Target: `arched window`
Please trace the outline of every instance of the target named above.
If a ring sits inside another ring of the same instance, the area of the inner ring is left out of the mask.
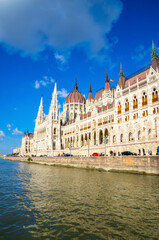
[[[152,94],[152,103],[154,103],[158,101],[158,90],[157,92],[156,88],[154,88]]]
[[[139,108],[138,107],[138,101],[136,96],[134,96],[133,101],[133,109]]]
[[[121,114],[121,103],[119,101],[118,106],[118,114]]]
[[[151,138],[151,129],[149,129],[148,132],[148,137]]]
[[[54,128],[54,134],[56,134],[56,128]]]
[[[94,132],[94,145],[96,145],[96,132]]]
[[[129,136],[129,141],[133,140],[132,139],[132,133],[130,131]]]
[[[126,99],[125,104],[125,112],[129,111],[129,103],[128,99]]]
[[[102,130],[100,130],[99,135],[99,144],[102,144],[103,142],[103,134]]]
[[[85,147],[87,143],[87,134],[85,134]]]
[[[121,134],[120,137],[120,142],[123,142],[123,134]]]
[[[142,106],[148,105],[147,104],[147,95],[144,91],[142,97]]]
[[[107,127],[104,132],[104,142],[106,137],[106,143],[110,142],[109,141],[109,133]]]
[[[89,140],[91,140],[91,133],[89,133]]]
[[[138,132],[138,140],[140,140],[141,136],[141,132],[139,130]]]
[[[113,138],[113,143],[117,142],[116,141],[116,135],[114,135]]]
[[[85,145],[84,144],[83,135],[81,135],[81,146]]]

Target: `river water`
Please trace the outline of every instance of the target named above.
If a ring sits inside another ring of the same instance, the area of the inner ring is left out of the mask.
[[[135,239],[159,239],[159,176],[153,176],[139,175],[116,173],[109,173],[100,171],[68,168],[16,162],[4,160],[0,159],[0,239],[14,239],[18,240],[33,239],[84,239],[124,239],[128,240]]]

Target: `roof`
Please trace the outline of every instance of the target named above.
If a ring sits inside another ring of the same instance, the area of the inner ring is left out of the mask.
[[[97,90],[94,100],[99,100],[99,98],[102,98],[102,94],[104,89],[102,89],[98,91]]]
[[[150,67],[149,67],[145,69],[140,72],[137,73],[129,78],[126,79],[128,80],[126,80],[124,88],[125,88],[129,87],[129,83],[130,85],[131,86],[137,83],[137,78],[139,83],[141,81],[145,79],[146,79],[146,74],[148,74],[150,69]]]
[[[67,97],[65,101],[65,103],[78,103],[78,102],[82,103],[86,103],[86,101],[84,97],[81,92],[77,91],[79,90],[74,89]]]

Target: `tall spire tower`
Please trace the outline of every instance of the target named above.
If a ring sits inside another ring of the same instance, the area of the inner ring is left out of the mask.
[[[49,112],[49,115],[52,116],[53,121],[54,120],[58,120],[59,118],[59,108],[58,104],[57,91],[57,85],[55,81],[54,90],[52,95],[52,99]]]
[[[158,55],[156,51],[156,50],[153,40],[152,43],[152,47],[151,62],[151,66],[156,70],[157,67],[159,70],[159,59]]]
[[[120,88],[124,88],[125,82],[125,75],[123,71],[122,65],[120,62],[120,68],[119,79],[118,84]]]
[[[108,71],[106,69],[106,73],[105,86],[105,90],[108,91],[110,90],[110,85],[108,75]]]
[[[88,100],[91,101],[93,100],[92,90],[91,85],[91,81],[90,84],[89,92],[88,96]]]
[[[42,122],[43,122],[44,118],[43,107],[43,97],[41,97],[40,105],[39,108],[37,116],[36,123],[38,124]]]

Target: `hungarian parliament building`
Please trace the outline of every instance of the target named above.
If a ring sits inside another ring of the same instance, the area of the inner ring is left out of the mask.
[[[122,65],[120,65],[120,70],[118,83],[116,88],[110,88],[108,73],[106,73],[105,83],[105,87],[96,93],[93,99],[91,84],[89,90],[87,101],[78,88],[76,79],[73,91],[67,96],[64,104],[62,114],[59,110],[57,87],[56,82],[55,84],[48,115],[45,115],[43,109],[43,97],[41,99],[35,125],[34,133],[25,132],[22,141],[21,147],[19,153],[22,155],[34,155],[39,156],[41,155],[54,156],[70,153],[76,156],[89,156],[93,153],[105,153],[109,155],[113,153],[117,155],[124,151],[130,151],[139,154],[147,154],[149,153],[156,154],[156,150],[159,143],[159,98],[158,94],[159,88],[159,58],[153,42],[152,47],[151,64],[145,68],[128,78],[125,77]]]

